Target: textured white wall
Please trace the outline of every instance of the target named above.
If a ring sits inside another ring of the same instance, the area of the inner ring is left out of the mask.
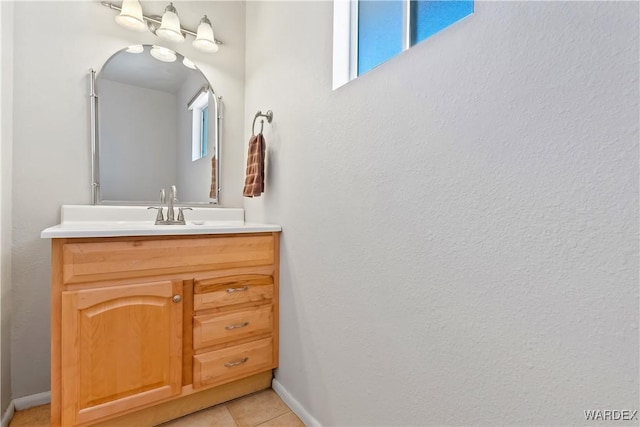
[[[101,79],[96,87],[99,97],[98,124],[112,123],[112,126],[101,125],[100,138],[100,159],[102,164],[112,166],[100,168],[101,197],[105,200],[151,201],[158,200],[159,188],[167,188],[176,183],[176,142],[178,138],[177,127],[177,95],[107,80]],[[129,120],[133,116],[137,120]]]
[[[13,90],[12,86],[13,76],[13,5],[9,2],[0,2],[0,149],[0,293],[0,414],[4,414],[11,400],[10,342],[11,310],[11,220],[12,144],[12,110]]]
[[[124,30],[114,22],[115,13],[96,2],[15,1],[13,140],[13,305],[11,350],[13,398],[49,390],[50,242],[39,238],[41,230],[59,222],[59,209],[62,204],[90,204],[90,153],[88,115],[88,72],[90,68],[99,68],[113,53],[127,45],[143,43],[157,43],[158,39],[149,33],[136,33]],[[244,77],[245,5],[240,2],[190,2],[174,1],[185,26],[196,26],[203,14],[207,14],[216,26],[217,34],[226,44],[215,56],[195,51],[188,42],[174,47],[181,53],[196,62],[225,101],[223,184],[225,188],[224,205],[234,207],[241,206],[241,170],[233,165],[241,164],[244,153]],[[166,5],[160,2],[145,2],[145,13],[160,14]]]
[[[331,91],[332,2],[248,2],[247,7],[247,49],[246,124],[258,109],[272,109],[276,117],[265,133],[270,154],[265,196],[245,202],[248,219],[282,224],[281,275],[281,359],[276,378],[322,425],[585,425],[584,409],[639,409],[638,358],[638,2],[476,2],[476,14],[335,91]]]

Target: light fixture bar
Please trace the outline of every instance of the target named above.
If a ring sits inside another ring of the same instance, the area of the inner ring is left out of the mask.
[[[121,11],[122,9],[121,7],[109,2],[103,1],[100,3],[104,6],[117,11]],[[158,25],[161,25],[161,20],[151,17],[147,16],[143,14],[143,19]],[[197,33],[193,31],[186,29],[181,26],[181,31],[194,37],[196,37]],[[218,45],[223,45],[223,42],[215,38],[215,43]]]

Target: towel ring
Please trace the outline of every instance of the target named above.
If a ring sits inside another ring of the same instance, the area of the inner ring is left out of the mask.
[[[252,126],[252,135],[255,135],[255,123],[257,118],[260,117],[264,117],[266,118],[268,123],[271,123],[273,119],[273,112],[270,110],[263,114],[260,110],[255,114]],[[260,130],[260,134],[263,130],[264,120],[263,118],[260,123],[261,127]]]

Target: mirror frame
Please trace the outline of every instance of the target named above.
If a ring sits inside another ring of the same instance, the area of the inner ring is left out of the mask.
[[[90,100],[91,162],[91,205],[120,205],[146,206],[159,203],[152,201],[131,201],[109,200],[102,200],[100,190],[100,165],[99,158],[100,144],[98,128],[98,96],[96,92],[96,71],[90,68],[89,75],[90,82],[89,95]],[[221,207],[221,202],[220,198],[221,190],[221,149],[222,103],[222,96],[217,95],[206,76],[199,70],[202,74],[208,85],[213,100],[215,105],[215,115],[216,129],[214,135],[214,148],[217,155],[216,164],[216,197],[214,201],[204,202],[183,202],[179,200],[175,204],[181,206],[206,207]],[[106,65],[113,56],[127,49],[126,47],[111,55],[102,67]]]

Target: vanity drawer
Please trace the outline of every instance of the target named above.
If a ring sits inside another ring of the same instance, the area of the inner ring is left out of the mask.
[[[256,303],[269,301],[273,299],[273,292],[274,288],[272,276],[264,275],[240,275],[238,276],[226,277],[204,280],[195,282],[194,291],[194,311],[215,308],[230,305],[252,302]]]
[[[268,265],[274,263],[274,236],[270,234],[250,235],[218,236],[210,237],[165,239],[142,238],[123,241],[80,242],[76,243],[71,240],[63,245],[62,254],[62,262],[63,284],[147,276],[180,272],[197,271],[252,266]]]
[[[257,309],[252,308],[245,310],[231,312],[221,315],[221,314],[194,316],[193,337],[193,343],[194,349],[199,349],[237,339],[247,338],[262,333],[268,333],[272,332],[273,326],[273,309],[272,305],[266,305]]]
[[[194,356],[193,371],[193,386],[195,388],[207,385],[220,384],[233,380],[250,373],[254,373],[273,368],[273,342],[271,337],[239,345]]]

